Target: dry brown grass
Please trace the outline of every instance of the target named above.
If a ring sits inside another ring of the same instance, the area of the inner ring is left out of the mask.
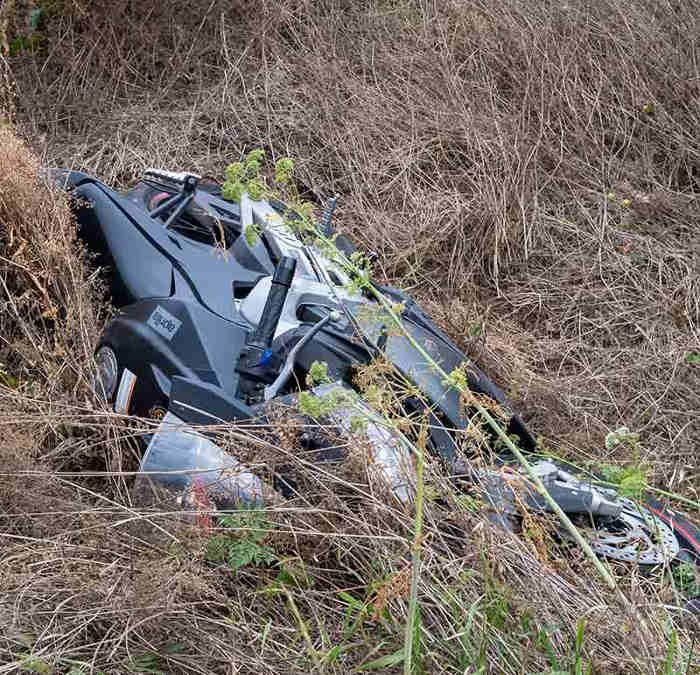
[[[577,459],[630,460],[623,455],[604,457],[604,433],[623,424],[639,432],[653,482],[697,500],[700,369],[685,362],[687,352],[700,352],[700,251],[696,226],[700,191],[700,83],[696,33],[700,10],[694,2],[461,2],[264,0],[260,3],[178,0],[155,3],[65,1],[45,6],[39,48],[8,57],[16,82],[19,126],[45,162],[94,172],[109,182],[126,184],[148,165],[220,174],[226,163],[253,146],[298,158],[304,185],[313,195],[342,194],[337,219],[362,245],[379,253],[378,272],[420,296],[445,327],[511,394],[552,449]],[[85,369],[101,320],[88,268],[75,253],[71,221],[62,199],[35,186],[36,160],[4,126],[0,131],[0,358],[12,380],[0,389],[3,530],[0,570],[4,628],[0,654],[7,673],[30,653],[65,673],[71,659],[108,672],[128,672],[149,652],[164,672],[306,672],[315,665],[284,595],[259,592],[275,582],[275,571],[221,572],[204,564],[202,538],[165,515],[159,523],[185,543],[173,549],[165,536],[129,522],[128,480],[57,476],[56,471],[133,469],[125,428],[91,403],[84,387]],[[536,672],[552,666],[536,634],[545,629],[563,670],[569,668],[577,617],[587,615],[586,656],[598,672],[663,672],[667,589],[632,574],[623,579],[624,590],[650,620],[646,630],[630,627],[628,618],[575,559],[537,560],[531,545],[494,532],[466,509],[455,506],[457,517],[475,529],[461,548],[448,545],[433,513],[421,591],[426,672],[476,672],[482,649],[492,672]],[[327,477],[306,468],[319,491],[293,512],[267,514],[287,532],[277,543],[281,555],[300,556],[315,581],[311,588],[290,586],[319,653],[344,644],[348,659],[323,666],[338,673],[397,648],[406,598],[388,598],[392,620],[348,637],[342,633],[344,606],[336,592],[344,587],[361,599],[396,594],[404,565],[411,516],[374,499],[335,500]],[[18,2],[9,19],[9,38],[26,33],[28,3]],[[505,596],[508,616],[502,626],[492,611]],[[481,322],[485,333],[469,338],[470,327]]]

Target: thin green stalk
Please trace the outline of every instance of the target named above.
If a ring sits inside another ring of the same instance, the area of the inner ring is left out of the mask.
[[[297,622],[300,631],[306,644],[310,654],[317,668],[321,668],[321,662],[318,654],[314,648],[307,626],[301,615],[290,590],[283,583],[281,587],[287,598],[289,606]]]
[[[425,440],[427,431],[424,420],[419,440],[416,446],[416,493],[414,503],[415,513],[414,534],[411,552],[411,576],[408,615],[406,624],[404,640],[404,675],[411,675],[415,628],[415,623],[417,611],[417,587],[420,574],[422,539],[424,500],[424,456]]]
[[[620,590],[614,578],[567,515],[551,495],[537,473],[521,451],[515,444],[502,427],[485,408],[474,399],[473,404],[477,411],[518,460],[540,493],[566,529],[592,563],[602,578],[627,609],[640,627],[646,629],[646,621]],[[421,355],[429,365],[458,391],[465,396],[470,394],[468,387],[450,379],[447,374],[440,366],[408,332],[403,326],[402,320],[394,311],[392,306],[386,299],[371,283],[367,282],[366,287],[377,299],[384,309],[390,316],[403,335]]]

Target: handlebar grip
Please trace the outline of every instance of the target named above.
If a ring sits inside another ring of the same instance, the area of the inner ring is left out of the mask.
[[[275,271],[259,324],[249,339],[248,345],[268,350],[274,337],[289,289],[293,279],[297,262],[296,258],[288,256],[283,256],[276,267]]]

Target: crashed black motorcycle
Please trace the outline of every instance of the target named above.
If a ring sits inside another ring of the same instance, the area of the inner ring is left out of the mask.
[[[358,391],[352,375],[379,355],[420,394],[402,399],[408,415],[419,413],[429,420],[427,447],[451,472],[478,484],[483,497],[506,528],[519,518],[512,482],[504,478],[503,467],[514,465],[506,455],[499,458],[500,468],[471,468],[458,459],[458,437],[470,424],[457,392],[445,383],[410,341],[389,333],[371,310],[378,304],[373,295],[350,293],[348,272],[285,226],[285,204],[242,196],[239,204],[223,198],[218,182],[191,174],[149,169],[134,187],[122,195],[89,175],[75,171],[51,170],[45,174],[50,181],[71,193],[80,235],[110,275],[111,297],[120,311],[107,326],[96,349],[96,388],[118,413],[160,419],[158,430],[150,436],[140,467],[149,484],[160,484],[175,492],[204,491],[212,503],[223,509],[237,502],[263,502],[270,488],[285,493],[284,481],[270,487],[196,427],[264,418],[271,403],[293,401],[302,388],[314,397],[345,394],[329,416],[339,429],[349,431],[350,420],[359,413],[374,454],[373,465],[399,500],[411,499],[412,440],[381,420]],[[653,501],[623,498],[558,462],[534,459],[534,469],[560,507],[583,528],[593,550],[602,557],[644,565],[700,561],[700,530],[686,518]],[[404,328],[447,373],[469,360],[416,303],[396,288],[376,287],[400,308]],[[466,372],[470,391],[509,409],[505,394],[473,363]],[[509,415],[506,431],[525,452],[536,453],[536,442],[518,414]],[[536,490],[517,498],[531,510],[547,511],[548,506]],[[326,364],[328,384],[305,385],[316,362]],[[321,227],[330,232],[332,204],[326,210]],[[335,243],[349,255],[352,243],[340,236]],[[246,237],[248,227],[255,227],[259,237]]]

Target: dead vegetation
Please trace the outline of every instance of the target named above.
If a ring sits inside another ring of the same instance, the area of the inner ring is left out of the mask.
[[[339,222],[366,248],[378,252],[377,272],[420,296],[445,327],[510,393],[549,447],[571,458],[647,464],[651,482],[697,500],[700,391],[700,248],[696,227],[700,190],[700,78],[697,37],[700,10],[694,2],[414,2],[410,0],[233,2],[220,0],[147,2],[5,2],[1,14],[0,102],[10,119],[15,99],[19,133],[30,140],[42,162],[94,172],[108,182],[125,185],[149,165],[220,174],[227,163],[252,146],[299,159],[304,190],[316,196],[340,193]],[[167,514],[135,511],[129,501],[130,470],[136,465],[125,426],[89,399],[86,371],[103,316],[94,274],[76,247],[66,203],[35,181],[39,161],[5,125],[0,128],[0,573],[0,671],[69,672],[346,672],[398,650],[406,615],[405,578],[412,517],[363,484],[357,471],[330,474],[299,465],[312,489],[307,499],[265,513],[269,544],[285,562],[266,568],[231,569],[207,559],[207,536]],[[468,504],[453,503],[451,515],[470,535],[455,542],[438,503],[429,504],[425,559],[420,585],[424,672],[575,672],[577,621],[585,618],[582,662],[601,673],[693,672],[691,628],[662,608],[676,599],[665,583],[622,570],[622,589],[644,615],[647,625],[636,625],[577,556],[552,549],[544,559],[535,544],[494,531]],[[605,433],[624,424],[641,435],[637,455],[604,450]],[[673,629],[679,646],[665,666]],[[85,477],[85,470],[111,472],[111,477]],[[40,7],[36,27],[27,17]]]

